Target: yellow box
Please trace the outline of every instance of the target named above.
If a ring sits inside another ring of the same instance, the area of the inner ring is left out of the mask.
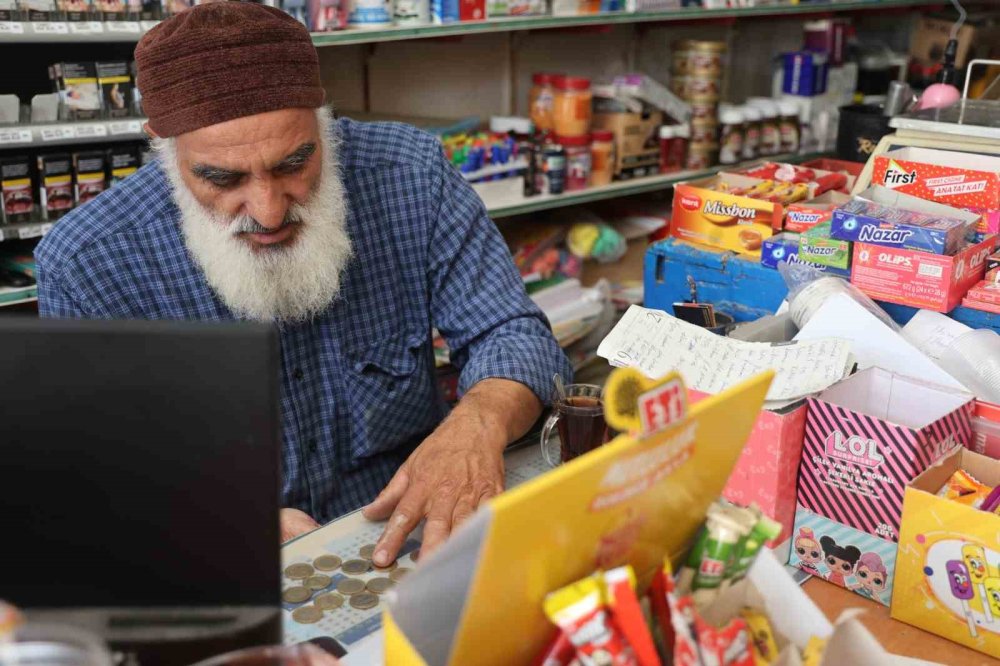
[[[782,228],[783,208],[781,204],[732,193],[728,190],[743,191],[765,182],[759,179],[725,173],[711,178],[676,184],[670,230],[672,236],[682,240],[713,246],[759,257],[763,241]]]
[[[913,480],[905,490],[891,614],[895,618],[995,657],[1000,656],[1000,516],[935,495],[957,469],[964,469],[981,482],[990,486],[1000,485],[1000,461],[960,448]]]

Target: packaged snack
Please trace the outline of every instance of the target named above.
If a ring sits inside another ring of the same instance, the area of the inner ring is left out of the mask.
[[[802,260],[812,264],[824,266],[846,270],[850,268],[852,249],[851,242],[830,238],[831,222],[826,222],[815,226],[802,234],[799,249],[799,255]]]
[[[124,21],[127,17],[127,6],[124,0],[94,0],[95,8],[102,13],[102,19],[105,21]]]
[[[60,100],[69,118],[73,120],[90,119],[98,119],[101,108],[101,96],[98,84],[96,65],[92,62],[76,63],[68,62],[54,64],[51,71],[56,88],[60,95]]]
[[[699,606],[709,603],[715,598],[724,578],[726,565],[734,549],[744,535],[744,527],[731,515],[719,511],[716,515],[709,515],[706,524],[705,531],[696,546],[700,556],[691,587]]]
[[[19,0],[19,4],[22,12],[26,20],[31,21],[49,21],[53,20],[56,9],[55,0]]]
[[[988,496],[984,499],[980,508],[985,511],[1000,515],[1000,485],[991,491]]]
[[[725,576],[727,583],[736,582],[743,578],[752,565],[757,555],[767,542],[778,538],[781,533],[782,525],[766,516],[760,513],[747,538],[743,540],[732,563],[727,569]]]
[[[985,279],[987,282],[1000,283],[1000,250],[987,258]]]
[[[567,636],[576,649],[577,655],[586,666],[598,663],[610,666],[638,666],[635,656],[612,621],[606,605],[600,579],[591,576],[547,595],[544,604],[545,613]]]
[[[0,159],[0,194],[2,194],[2,207],[0,207],[0,221],[7,223],[25,222],[29,220],[34,209],[35,202],[33,197],[31,179],[31,160],[25,156],[15,157]]]
[[[57,0],[57,8],[62,12],[67,21],[77,22],[91,19],[91,0]]]
[[[74,174],[75,186],[74,191],[76,206],[81,205],[98,196],[106,188],[105,155],[104,151],[91,151],[74,154]]]
[[[820,666],[827,641],[826,639],[815,636],[811,636],[802,654],[802,660],[803,666]]]
[[[742,609],[741,616],[748,625],[755,666],[766,666],[775,662],[778,657],[778,649],[770,622],[765,614],[750,607]]]
[[[100,87],[104,109],[109,117],[122,117],[130,115],[132,104],[132,79],[128,62],[121,61],[117,62],[96,62],[97,81]]]
[[[43,155],[38,157],[38,166],[40,185],[39,189],[41,210],[44,219],[51,221],[58,219],[73,208],[73,196],[71,162],[70,154],[57,154],[55,155]]]
[[[660,666],[660,660],[658,656],[635,591],[635,575],[630,565],[610,570],[604,573],[604,581],[608,602],[614,622],[633,651],[639,666]]]
[[[575,661],[576,649],[567,636],[563,631],[557,630],[556,634],[552,640],[540,654],[534,662],[532,666],[570,666]]]
[[[670,654],[674,653],[675,637],[668,594],[673,594],[674,586],[672,568],[668,558],[655,573],[648,594],[653,617],[659,632],[660,645],[664,654]]]
[[[958,469],[949,479],[937,494],[938,496],[977,508],[980,508],[994,489],[981,483],[965,470]]]

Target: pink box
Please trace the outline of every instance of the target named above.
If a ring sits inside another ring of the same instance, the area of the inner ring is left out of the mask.
[[[1000,305],[990,303],[973,298],[966,297],[961,301],[961,305],[966,308],[974,309],[992,313],[995,314],[1000,314]]]
[[[977,453],[1000,460],[1000,405],[976,400],[972,421],[972,440],[968,448]]]
[[[971,440],[972,395],[902,376],[879,368],[869,368],[823,392],[818,398],[810,398],[798,487],[798,500],[804,507],[817,514],[880,538],[897,541],[904,490],[907,484],[935,461],[959,445],[967,446]]]
[[[958,306],[970,288],[984,278],[987,258],[993,250],[997,237],[991,235],[979,243],[969,246],[952,256],[858,243],[854,244],[851,282],[874,299],[947,313]]]
[[[806,423],[807,407],[805,401],[800,401],[779,410],[761,410],[741,455],[722,493],[726,500],[745,507],[755,503],[767,516],[782,524],[782,533],[773,543],[780,543],[789,537],[795,520],[796,500],[796,485]],[[692,404],[708,395],[689,389],[689,399]]]

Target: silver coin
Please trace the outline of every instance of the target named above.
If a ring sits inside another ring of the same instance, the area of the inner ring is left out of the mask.
[[[375,548],[375,544],[369,544],[362,546],[359,550],[359,556],[370,561],[374,553]]]
[[[405,567],[399,567],[390,573],[389,576],[390,580],[397,583],[405,577],[409,573],[413,570]]]
[[[321,590],[329,587],[332,581],[330,576],[322,574],[318,574],[310,577],[304,581],[304,586],[311,590]]]
[[[305,579],[314,574],[314,570],[311,565],[304,563],[296,563],[285,568],[284,572],[287,577],[294,580],[300,580]]]
[[[359,610],[367,610],[376,607],[378,604],[378,599],[377,595],[368,592],[364,592],[350,596],[350,605]]]
[[[293,620],[301,624],[312,624],[317,622],[322,619],[323,613],[322,611],[314,606],[303,606],[293,611],[292,616]]]
[[[365,582],[359,579],[349,578],[339,580],[336,586],[337,591],[348,596],[360,593],[365,589]]]
[[[316,558],[313,562],[313,566],[320,571],[333,571],[340,567],[342,562],[341,558],[335,555],[329,554],[331,555],[323,555]]]
[[[398,565],[397,561],[392,561],[389,565],[385,567],[373,566],[373,570],[376,572],[387,573],[392,571],[396,569]]]
[[[382,594],[395,585],[395,583],[389,578],[381,577],[369,580],[366,585],[367,590],[372,593],[381,595]]]
[[[367,573],[371,568],[371,562],[368,560],[354,559],[356,560],[348,560],[342,564],[342,569],[344,573],[352,576]]]
[[[345,598],[339,594],[330,592],[317,596],[313,604],[318,608],[325,611],[330,610],[334,610],[341,607],[344,604]]]
[[[304,602],[312,596],[312,592],[311,590],[301,586],[294,586],[284,590],[282,594],[283,602],[295,604]]]

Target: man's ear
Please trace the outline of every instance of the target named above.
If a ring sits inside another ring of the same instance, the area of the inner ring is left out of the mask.
[[[151,128],[148,122],[143,123],[143,130],[149,137],[154,138],[160,138]]]

